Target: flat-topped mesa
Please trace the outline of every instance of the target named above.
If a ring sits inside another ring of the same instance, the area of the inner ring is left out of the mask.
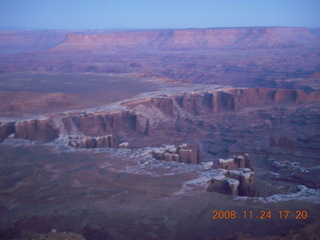
[[[299,47],[309,42],[315,42],[318,38],[317,32],[311,29],[294,27],[249,27],[245,28],[223,28],[201,29],[153,30],[126,31],[110,32],[88,32],[46,31],[4,31],[0,32],[0,36],[1,40],[0,45],[1,53],[23,53],[44,51],[78,53],[86,53],[90,52],[99,53],[114,51],[143,50],[184,50],[229,48],[233,49],[254,48],[268,49],[269,48],[294,48]]]
[[[292,48],[299,47],[304,43],[308,41],[313,41],[318,38],[306,28],[253,27],[251,28],[230,28],[208,29],[194,29],[172,30],[162,30],[126,31],[107,33],[71,33],[67,34],[66,39],[63,43],[53,49],[54,52],[73,52],[75,53],[90,52],[123,51],[134,50],[182,50],[207,49],[228,48],[236,49],[251,48]]]
[[[97,137],[101,136],[114,135],[115,138],[122,137],[135,133],[136,129],[136,114],[129,111],[117,111],[115,112],[101,112],[89,114],[81,113],[59,114],[40,119],[23,120],[21,121],[5,123],[1,123],[0,128],[0,140],[2,141],[11,134],[14,134],[14,138],[19,139],[33,140],[47,142],[53,141],[58,138],[60,134],[69,135],[73,135]]]
[[[39,119],[24,120],[10,123],[2,123],[0,126],[0,142],[13,133],[15,138],[42,141],[46,142],[51,141],[57,138],[62,134],[69,135],[80,135],[96,137],[110,135],[122,141],[127,141],[133,144],[138,140],[145,137],[162,136],[160,133],[164,126],[171,129],[175,134],[180,136],[179,127],[181,124],[186,126],[192,124],[189,120],[196,116],[207,118],[214,114],[240,111],[248,107],[284,106],[289,105],[312,104],[320,102],[320,92],[314,92],[307,93],[302,90],[272,89],[244,89],[223,89],[209,92],[205,91],[157,96],[121,103],[123,110],[87,113],[75,113],[53,114],[45,118]],[[278,141],[280,147],[288,144],[282,139]],[[159,137],[156,137],[153,144],[159,144],[162,142],[156,141]],[[273,147],[271,139],[270,147]]]
[[[146,108],[150,109],[152,108],[160,110],[165,116],[181,116],[181,110],[196,115],[237,111],[247,107],[290,104],[304,104],[320,102],[320,92],[313,92],[307,93],[300,89],[291,90],[287,89],[249,88],[244,88],[242,89],[224,89],[207,92],[198,92],[170,95],[156,96],[150,98],[123,103],[123,105],[131,109],[135,110],[135,109],[143,115]]]
[[[180,144],[182,145],[174,146],[165,146],[151,150],[150,153],[152,157],[158,160],[172,161],[190,164],[199,164],[200,162],[200,152],[197,145],[195,144]]]

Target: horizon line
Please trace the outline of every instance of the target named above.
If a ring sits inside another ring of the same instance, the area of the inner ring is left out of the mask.
[[[63,32],[74,31],[115,31],[113,32],[120,31],[155,31],[164,30],[162,31],[169,30],[195,30],[216,29],[230,29],[251,28],[294,28],[311,29],[315,29],[320,28],[320,26],[318,27],[312,27],[292,26],[242,26],[238,27],[199,27],[177,28],[90,28],[68,29],[52,28],[48,29],[44,28],[30,28],[8,27],[0,27],[0,31],[59,31]]]

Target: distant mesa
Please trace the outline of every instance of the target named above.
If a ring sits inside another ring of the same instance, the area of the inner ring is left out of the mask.
[[[64,51],[68,52],[73,51],[79,52],[94,51],[110,51],[134,49],[139,50],[155,49],[160,50],[184,50],[226,48],[288,48],[293,48],[301,46],[302,42],[315,40],[317,37],[305,28],[227,28],[225,29],[203,29],[181,30],[160,30],[140,31],[109,33],[90,34],[80,33],[69,33],[63,43],[53,49],[56,52]]]
[[[4,31],[0,32],[0,54],[28,53],[46,51],[51,49],[57,46],[62,43],[66,37],[66,33],[53,31],[9,31],[11,32]]]
[[[307,43],[316,41],[319,37],[318,31],[305,28],[281,27],[252,27],[248,28],[221,28],[172,30],[147,30],[135,31],[101,32],[96,33],[88,32],[44,31],[28,31],[0,32],[0,45],[1,53],[37,52],[50,50],[52,52],[80,53],[91,52],[99,53],[103,52],[127,50],[175,50],[179,51],[184,50],[207,49],[222,49],[226,48],[230,49],[265,48],[296,48],[302,46]]]

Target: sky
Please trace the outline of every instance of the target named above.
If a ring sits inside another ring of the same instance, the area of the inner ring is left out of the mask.
[[[316,27],[320,27],[320,0],[0,0],[0,28],[39,29],[54,29],[69,30],[92,29],[144,29],[189,28],[234,27],[263,26]]]

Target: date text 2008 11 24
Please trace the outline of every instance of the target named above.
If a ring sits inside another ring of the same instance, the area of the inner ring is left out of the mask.
[[[258,212],[250,211],[246,211],[238,212],[233,210],[229,211],[221,211],[216,210],[212,211],[213,214],[212,219],[216,220],[221,219],[260,219],[262,220],[275,218],[282,219],[291,219],[304,220],[308,218],[308,212],[305,210],[290,211],[286,210],[279,211],[263,210],[262,210]]]

